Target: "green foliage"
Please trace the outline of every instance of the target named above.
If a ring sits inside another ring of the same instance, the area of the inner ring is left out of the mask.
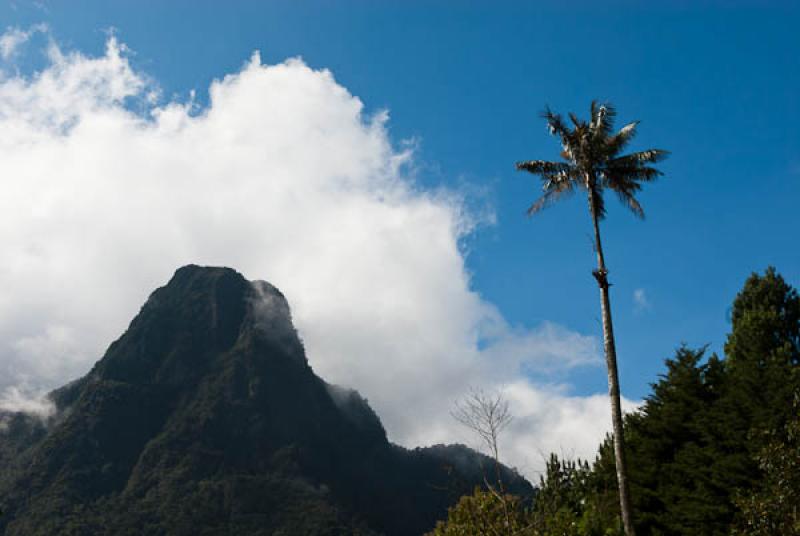
[[[772,267],[763,274],[750,275],[732,308],[732,329],[725,347],[726,359],[706,355],[705,349],[679,348],[674,357],[666,360],[666,372],[657,380],[640,410],[625,417],[626,447],[637,534],[657,536],[727,536],[731,534],[763,536],[800,535],[800,305],[799,295]],[[530,511],[531,534],[582,536],[620,533],[614,455],[611,440],[606,438],[593,465],[550,458]]]
[[[793,414],[793,401],[800,388],[800,296],[772,267],[763,274],[751,274],[735,301],[732,310],[732,329],[725,346],[726,354],[724,380],[719,399],[710,410],[706,424],[713,441],[713,462],[710,466],[710,476],[720,489],[725,490],[726,522],[731,523],[738,509],[733,498],[759,486],[765,477],[764,466],[758,459],[770,446],[771,438],[785,430]]]
[[[610,480],[603,472],[592,470],[586,461],[561,460],[552,453],[546,465],[545,473],[540,477],[540,482],[532,509],[532,525],[535,529],[535,534],[543,536],[607,536],[623,534],[619,518],[619,505],[615,478]]]
[[[641,411],[626,419],[626,434],[637,529],[641,533],[659,535],[728,535],[738,508],[735,497],[759,486],[765,476],[764,453],[768,444],[765,439],[770,431],[783,430],[792,412],[792,396],[798,389],[798,342],[800,338],[800,299],[795,291],[771,267],[763,275],[752,274],[735,300],[732,311],[732,330],[726,345],[726,360],[713,355],[706,360],[702,349],[679,348],[675,357],[666,361],[667,371],[654,386]]]
[[[653,387],[653,394],[647,398],[640,412],[630,415],[626,423],[632,487],[639,531],[646,534],[685,534],[690,533],[723,534],[728,526],[730,514],[729,490],[719,487],[714,480],[712,469],[716,455],[716,440],[709,432],[710,412],[719,397],[721,363],[714,355],[703,365],[704,351],[681,347],[673,359],[666,360],[667,372]]]
[[[449,509],[447,520],[438,522],[434,530],[430,532],[427,536],[477,536],[481,535],[494,536],[510,536],[514,535],[525,536],[537,534],[530,526],[530,516],[519,497],[507,494],[503,495],[476,487],[472,495],[463,496],[458,503]]]
[[[465,536],[469,535],[526,536],[618,536],[623,534],[619,518],[619,509],[615,482],[608,481],[603,474],[593,472],[588,463],[581,461],[563,461],[553,454],[547,462],[545,472],[540,479],[539,489],[531,504],[511,495],[502,495],[478,488],[469,496],[462,497],[458,504],[450,508],[447,520],[439,523],[430,536]]]
[[[734,535],[768,536],[800,536],[800,393],[794,403],[794,415],[787,424],[782,433],[768,433],[768,442],[756,458],[763,477],[749,493],[744,493],[735,501],[741,510]]]
[[[762,277],[754,273],[746,282],[744,288],[736,298],[732,311],[732,330],[725,347],[727,358],[726,362],[730,377],[730,384],[727,395],[730,400],[728,406],[746,424],[765,431],[782,430],[787,422],[787,409],[791,408],[794,394],[800,386],[797,370],[800,365],[800,296],[772,267]],[[759,434],[753,437],[753,452],[758,452],[763,445]]]

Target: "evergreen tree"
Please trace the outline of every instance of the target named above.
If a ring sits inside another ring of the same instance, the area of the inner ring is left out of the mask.
[[[706,431],[711,408],[716,403],[722,379],[720,360],[714,355],[704,364],[704,349],[694,350],[681,346],[673,358],[666,361],[667,371],[653,387],[653,394],[648,397],[639,413],[631,415],[626,422],[631,463],[631,478],[636,495],[637,527],[644,534],[680,535],[685,534],[726,534],[728,520],[727,491],[716,487],[710,468],[714,460],[713,440]]]
[[[725,347],[726,360],[713,356],[703,364],[703,352],[680,348],[674,359],[667,361],[667,372],[654,387],[640,413],[630,416],[626,422],[632,470],[631,479],[636,498],[637,526],[643,533],[728,535],[737,510],[734,500],[738,493],[746,493],[763,479],[763,454],[769,445],[766,432],[784,429],[792,413],[792,399],[799,386],[800,299],[797,293],[772,267],[762,275],[751,274],[732,307],[732,329]]]
[[[546,466],[546,471],[540,478],[539,489],[534,501],[531,524],[536,530],[536,535],[549,536],[619,536],[623,534],[616,491],[616,481],[613,463],[610,472],[594,471],[586,461],[560,460],[555,454],[551,454]],[[612,454],[610,438],[605,444],[608,454]]]
[[[775,472],[775,463],[767,461],[790,448],[775,442],[776,433],[783,431],[793,415],[792,400],[800,388],[800,362],[798,348],[800,337],[800,300],[797,293],[772,267],[763,274],[752,274],[734,301],[732,312],[732,330],[725,345],[726,360],[712,356],[704,363],[703,350],[680,348],[673,358],[666,361],[667,371],[654,386],[640,412],[627,417],[625,425],[637,530],[645,534],[679,535],[683,534],[728,535],[738,509],[747,504],[751,517],[758,504],[767,504],[768,490],[755,498],[750,492],[769,481],[768,468]],[[615,462],[606,443],[593,470],[597,476],[602,471],[609,477],[608,466]],[[753,499],[748,503],[735,499],[740,496]]]
[[[782,430],[786,426],[797,387],[797,377],[793,372],[800,364],[800,295],[776,271],[774,267],[769,267],[763,276],[754,273],[749,277],[734,303],[732,311],[732,330],[725,347],[730,378],[729,398],[741,408],[741,415],[754,430]],[[757,450],[763,446],[756,437],[753,447]]]
[[[705,349],[679,348],[674,357],[666,360],[666,371],[657,381],[639,411],[625,417],[626,454],[635,512],[635,529],[641,534],[657,536],[701,535],[800,536],[800,295],[771,267],[762,274],[752,274],[732,304],[732,329],[725,346],[725,360],[713,355],[706,359]],[[604,536],[621,534],[618,503],[615,499],[617,481],[616,458],[611,435],[600,447],[595,463],[562,461],[553,455],[549,460],[527,520],[533,535]],[[490,534],[479,532],[454,532],[446,534]]]
[[[770,266],[763,275],[752,273],[734,302],[731,315],[732,329],[725,346],[724,377],[718,399],[706,416],[703,426],[708,436],[711,464],[707,469],[713,486],[721,492],[719,523],[731,524],[738,509],[734,501],[737,494],[746,493],[760,483],[764,477],[763,469],[759,466],[758,457],[769,444],[768,437],[770,432],[784,430],[792,414],[793,397],[800,385],[798,371],[800,363],[800,298],[797,292]]]

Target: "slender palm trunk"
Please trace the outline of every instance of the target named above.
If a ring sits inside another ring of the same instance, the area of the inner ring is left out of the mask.
[[[598,268],[593,273],[600,287],[604,345],[608,376],[609,393],[612,409],[613,439],[616,469],[620,501],[621,515],[626,536],[635,536],[631,505],[624,448],[623,426],[615,345],[611,315],[609,293],[609,286],[600,235],[598,218],[594,197],[595,193],[589,188],[589,201],[594,229]]]

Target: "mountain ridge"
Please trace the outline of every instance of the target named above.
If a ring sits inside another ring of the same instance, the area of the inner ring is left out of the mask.
[[[0,502],[6,514],[0,518],[0,527],[8,536],[50,534],[276,534],[418,534],[432,527],[457,497],[481,483],[480,465],[488,460],[464,447],[437,447],[408,450],[389,443],[379,418],[357,391],[327,383],[313,373],[294,325],[287,300],[277,288],[263,281],[249,282],[233,269],[190,265],[178,269],[168,283],[151,294],[124,334],[113,343],[86,376],[50,393],[57,410],[47,425],[18,414],[5,417],[13,426],[0,435]],[[525,494],[533,492],[528,482],[508,469],[504,473],[511,486]],[[475,472],[455,458],[470,459],[473,455]]]

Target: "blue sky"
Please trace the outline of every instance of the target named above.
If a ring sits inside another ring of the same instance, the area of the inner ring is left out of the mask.
[[[202,103],[211,80],[238,70],[255,49],[268,64],[299,55],[313,68],[330,68],[338,82],[364,102],[368,112],[386,108],[392,116],[388,126],[394,144],[417,139],[416,171],[422,188],[445,186],[467,191],[475,205],[493,208],[497,224],[482,227],[465,242],[473,287],[515,324],[532,325],[547,319],[582,333],[600,334],[598,294],[590,273],[594,260],[589,239],[590,223],[584,200],[576,197],[529,220],[523,212],[540,191],[534,176],[514,172],[514,161],[534,158],[557,159],[559,145],[547,133],[538,114],[546,104],[558,111],[586,114],[591,99],[609,100],[618,107],[620,123],[642,120],[633,149],[655,147],[671,150],[672,156],[660,166],[666,175],[640,196],[648,217],[640,222],[613,200],[603,230],[609,268],[623,388],[630,398],[645,396],[664,361],[681,342],[721,350],[727,330],[726,311],[748,273],[773,265],[794,285],[800,285],[798,241],[800,190],[800,40],[797,36],[800,9],[789,3],[604,3],[601,8],[590,3],[466,2],[236,2],[118,2],[6,2],[0,5],[0,25],[25,27],[44,21],[62,45],[91,54],[101,54],[109,27],[134,53],[131,62],[158,82],[166,95],[185,96],[195,88]],[[570,372],[578,394],[605,390],[605,374],[594,367]],[[648,305],[638,307],[634,295],[641,288]]]

